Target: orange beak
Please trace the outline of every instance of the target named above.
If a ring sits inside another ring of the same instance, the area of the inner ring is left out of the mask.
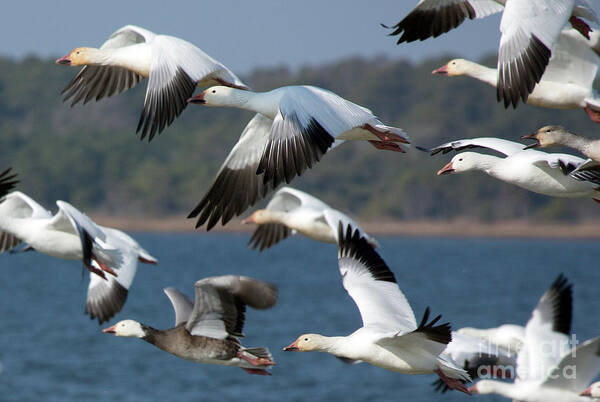
[[[116,329],[115,327],[117,326],[113,326],[106,328],[102,330],[105,333],[109,333],[114,334],[116,333]]]
[[[447,65],[445,65],[441,67],[432,71],[432,74],[447,75],[448,71],[447,69]]]
[[[437,172],[437,175],[449,174],[454,172],[452,161],[450,162]]]
[[[300,350],[297,345],[298,344],[298,340],[288,346],[283,348],[283,351],[300,351]]]
[[[245,219],[242,220],[242,224],[246,224],[255,223],[254,216],[255,215],[251,215]]]
[[[204,98],[205,92],[203,91],[198,95],[194,97],[189,98],[187,101],[188,103],[201,104],[205,104],[206,102]]]

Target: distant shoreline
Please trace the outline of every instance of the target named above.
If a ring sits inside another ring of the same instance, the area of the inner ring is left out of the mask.
[[[458,220],[450,222],[430,221],[360,221],[366,231],[374,235],[398,235],[432,237],[516,237],[539,238],[600,238],[600,220],[596,221],[571,223],[561,223],[557,222],[547,223],[521,220],[515,221],[489,223],[464,220]],[[91,218],[101,225],[113,227],[128,231],[151,232],[195,232],[206,233],[205,228],[194,229],[195,220],[187,219],[183,216],[175,216],[148,218],[116,217],[103,215],[95,215]],[[243,225],[240,220],[234,219],[225,226],[217,225],[210,231],[219,232],[250,232],[254,229],[254,225]]]

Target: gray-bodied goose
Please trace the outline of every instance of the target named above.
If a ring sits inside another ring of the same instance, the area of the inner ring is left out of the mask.
[[[245,319],[245,305],[258,309],[266,309],[274,306],[277,300],[277,291],[275,286],[258,280],[242,276],[227,275],[206,278],[195,282],[195,300],[193,304],[184,294],[171,287],[164,289],[172,304],[175,311],[175,325],[172,329],[159,330],[132,320],[124,320],[102,331],[124,337],[137,337],[165,351],[181,358],[202,363],[239,367],[251,374],[270,375],[266,369],[275,364],[267,348],[244,348],[238,338],[243,336],[242,331]]]

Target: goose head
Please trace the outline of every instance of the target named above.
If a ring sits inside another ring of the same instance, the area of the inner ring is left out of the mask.
[[[74,49],[67,55],[63,57],[56,60],[56,64],[75,66],[87,65],[92,57],[93,49],[85,47],[79,47]]]
[[[443,66],[439,68],[432,71],[432,75],[433,74],[452,76],[457,76],[464,75],[468,72],[470,62],[464,59],[453,59]]]
[[[310,351],[321,350],[324,338],[323,336],[316,334],[304,334],[299,337],[293,343],[288,346],[283,348],[283,351],[295,351],[306,352]]]
[[[564,127],[556,125],[549,125],[540,128],[536,131],[532,133],[524,135],[520,138],[525,139],[532,139],[536,142],[525,147],[524,149],[536,148],[540,147],[542,148],[550,146],[559,144],[561,138],[568,132]]]
[[[196,96],[188,99],[189,104],[190,103],[200,104],[206,106],[239,106],[245,103],[248,99],[248,91],[233,88],[225,86],[214,86],[205,90]]]
[[[596,382],[592,384],[589,387],[581,393],[580,392],[580,396],[588,396],[592,398],[600,398],[600,382]]]
[[[268,223],[268,211],[263,209],[259,209],[242,221],[243,224],[247,224],[251,223],[260,224]]]
[[[479,168],[479,161],[481,155],[473,152],[463,152],[465,153],[460,153],[454,156],[451,161],[437,172],[437,175],[441,175],[448,174],[465,172]]]
[[[103,329],[103,332],[113,334],[116,336],[129,337],[133,337],[142,338],[146,336],[146,332],[143,327],[139,322],[132,320],[123,320],[112,326],[107,328]]]

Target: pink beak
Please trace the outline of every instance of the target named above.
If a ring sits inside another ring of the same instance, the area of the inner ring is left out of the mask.
[[[109,333],[113,334],[116,333],[116,329],[115,327],[117,326],[113,326],[106,328],[102,330],[105,333]]]
[[[56,60],[55,64],[67,65],[71,65],[71,61],[69,57],[69,55],[62,57]]]
[[[441,67],[432,71],[432,74],[436,74],[445,75],[448,73],[447,66],[448,65],[445,65]]]
[[[254,215],[252,215],[247,218],[242,220],[242,224],[246,224],[255,223],[253,216]]]
[[[437,175],[449,174],[454,172],[452,161],[450,162],[437,172]]]
[[[472,394],[478,394],[478,392],[476,384],[472,385],[472,386],[468,388],[468,392],[470,392]]]
[[[298,341],[295,341],[295,342],[286,347],[283,348],[283,351],[299,351],[297,344]]]
[[[188,103],[201,104],[205,104],[206,102],[204,98],[204,91],[198,95],[194,97],[189,98],[187,101]]]

